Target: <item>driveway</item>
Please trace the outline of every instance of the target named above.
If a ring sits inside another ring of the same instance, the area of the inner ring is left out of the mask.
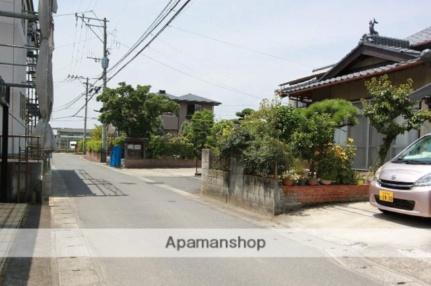
[[[330,243],[329,251],[339,253],[345,250],[355,248],[365,254],[363,258],[363,265],[358,265],[357,260],[341,256],[337,259],[346,266],[371,275],[378,273],[378,269],[386,269],[384,273],[392,272],[410,276],[431,285],[431,219],[420,218],[395,214],[384,214],[366,202],[339,204],[309,208],[276,217],[276,222],[287,227],[305,229],[315,232],[318,240]]]

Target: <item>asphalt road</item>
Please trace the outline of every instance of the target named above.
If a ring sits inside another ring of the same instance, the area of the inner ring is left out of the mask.
[[[184,179],[167,178],[159,177],[155,181],[124,174],[85,160],[78,156],[63,154],[54,154],[53,163],[54,196],[71,198],[80,228],[259,228],[263,226],[239,215],[234,215],[219,208],[170,190],[168,185],[177,189],[196,190],[199,185],[199,180],[190,180],[189,185],[184,189]],[[328,258],[157,258],[95,258],[104,281],[108,285],[317,285],[378,285],[379,283],[342,267],[333,260]],[[308,251],[310,247],[295,241],[291,241],[299,250]]]

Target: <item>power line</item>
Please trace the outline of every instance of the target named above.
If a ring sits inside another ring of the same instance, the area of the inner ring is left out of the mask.
[[[186,1],[175,13],[166,23],[151,39],[147,44],[142,47],[135,55],[120,68],[110,77],[108,78],[108,82],[109,81],[117,75],[126,67],[140,55],[145,49],[149,47],[154,40],[158,38],[158,37],[173,21],[184,9],[190,2],[192,0],[186,0]]]
[[[150,60],[168,68],[184,75],[194,79],[205,83],[213,86],[233,92],[242,94],[251,97],[259,99],[263,99],[262,98],[256,95],[237,89],[233,87],[228,86],[213,82],[184,71],[182,70],[160,61],[152,57],[146,55],[142,55],[146,58]]]
[[[114,78],[116,76],[126,67],[140,55],[145,49],[149,47],[154,40],[158,38],[158,37],[168,26],[179,15],[190,2],[192,0],[186,0],[184,3],[174,14],[165,24],[147,43],[144,47],[143,47],[128,61],[110,77],[108,78],[106,82],[108,82]],[[78,109],[78,111],[72,116],[75,116],[85,108],[85,104]],[[177,1],[174,5],[169,11],[168,16],[172,10],[176,7],[181,0],[177,0]],[[95,92],[89,97],[88,102],[92,100],[93,98],[97,93],[98,92]],[[99,78],[93,83],[94,85],[101,80],[101,78]],[[164,21],[167,17],[163,16],[162,18]],[[167,5],[168,5],[173,1],[169,1]],[[161,24],[156,24],[156,28]],[[167,7],[169,6],[165,6],[165,8]],[[156,19],[159,18],[158,16]]]
[[[77,102],[85,96],[85,94],[81,93],[81,94],[77,96],[68,102],[58,107],[54,112],[57,112],[62,111],[68,109],[74,105]]]
[[[120,59],[110,68],[108,72],[112,71],[112,70],[124,61],[133,51],[137,49],[140,44],[147,38],[151,35],[151,34],[167,17],[177,6],[181,1],[182,0],[177,0],[174,4],[170,9],[169,8],[172,4],[173,0],[170,0],[164,7],[161,12],[160,12],[156,18],[138,39]],[[169,9],[168,13],[165,12]]]
[[[55,14],[52,16],[57,18],[58,17],[71,16],[75,16],[76,11],[72,13],[56,14]],[[82,11],[78,13],[85,13],[92,12],[92,10],[88,10],[86,11]]]
[[[170,25],[169,27],[184,33],[192,34],[193,35],[204,38],[221,43],[227,45],[237,48],[245,50],[268,57],[270,57],[276,59],[285,61],[289,61],[288,59],[275,55],[265,52],[254,49],[249,48],[238,44],[219,39],[199,33],[188,30],[178,27]]]

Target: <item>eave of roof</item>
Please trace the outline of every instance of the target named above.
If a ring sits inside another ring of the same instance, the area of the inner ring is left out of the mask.
[[[419,58],[406,61],[374,68],[332,78],[327,79],[322,81],[315,81],[288,87],[283,88],[277,91],[279,95],[283,97],[312,90],[318,89],[330,86],[337,84],[349,82],[380,75],[388,73],[402,70],[422,64],[424,62]]]
[[[177,97],[177,101],[184,102],[197,103],[206,104],[214,106],[220,105],[221,103],[210,99],[199,96],[190,93],[185,95]]]
[[[157,93],[158,95],[163,96],[167,98],[176,102],[194,103],[211,105],[214,106],[220,105],[221,103],[210,99],[195,95],[190,93],[185,95],[179,96],[175,96],[171,94],[165,93]]]
[[[325,73],[319,73],[317,74],[313,74],[303,77],[293,80],[283,83],[279,85],[280,87],[288,85],[300,84],[312,80],[316,79],[323,75]]]

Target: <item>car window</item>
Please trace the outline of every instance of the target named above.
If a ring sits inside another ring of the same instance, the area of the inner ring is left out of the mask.
[[[395,160],[396,161],[411,161],[419,163],[431,163],[431,136],[426,136],[421,139],[407,149],[398,156]]]

